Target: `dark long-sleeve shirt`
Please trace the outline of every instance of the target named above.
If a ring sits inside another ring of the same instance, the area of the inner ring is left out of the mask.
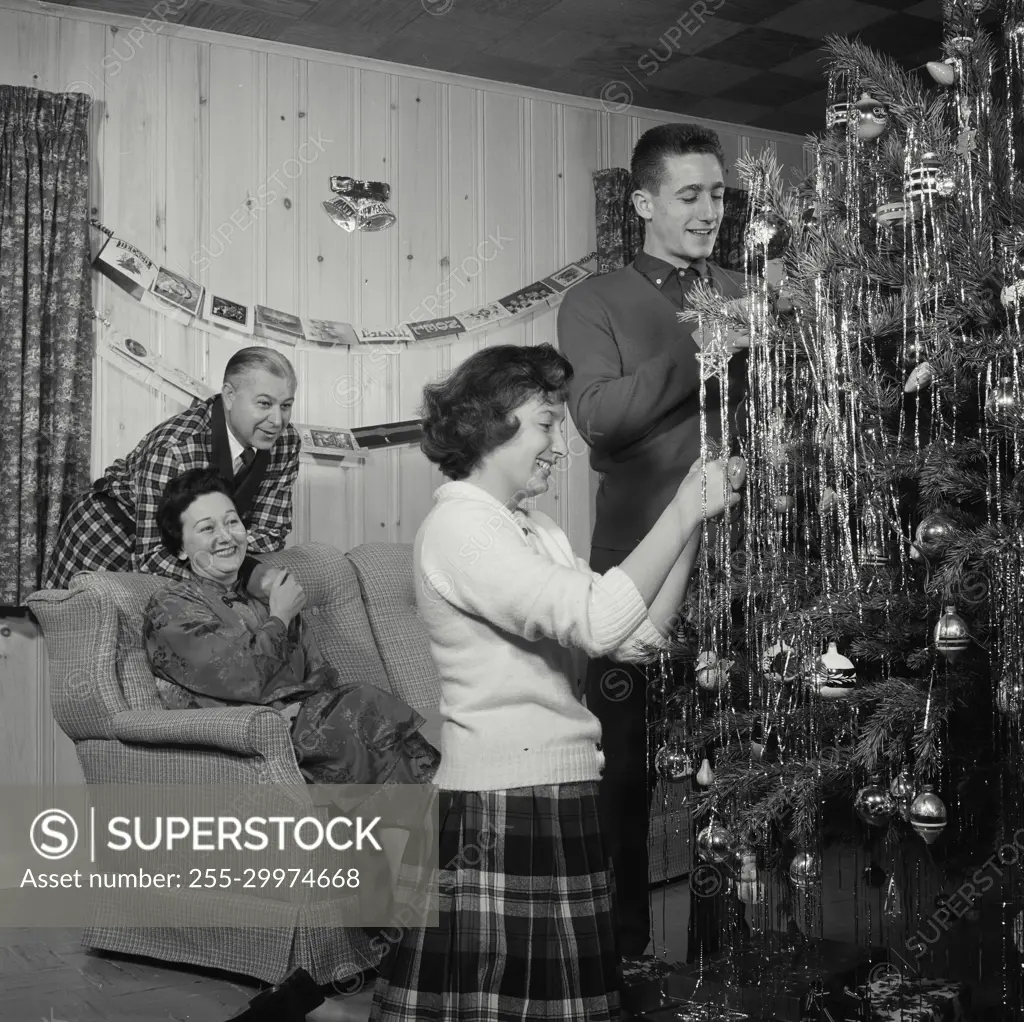
[[[632,551],[668,505],[689,468],[700,455],[700,375],[694,323],[679,323],[678,314],[700,276],[706,274],[720,292],[731,299],[743,295],[742,276],[708,263],[682,271],[661,260],[642,252],[630,266],[580,283],[565,294],[558,315],[558,344],[575,369],[569,396],[569,411],[577,428],[591,447],[591,466],[601,475],[592,543],[597,548]],[[731,424],[746,391],[746,354],[741,352],[730,360],[728,393]],[[711,437],[720,437],[720,391],[716,380],[706,383],[707,426]]]

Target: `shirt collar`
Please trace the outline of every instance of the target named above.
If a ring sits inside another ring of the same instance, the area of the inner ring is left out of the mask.
[[[199,587],[206,587],[215,591],[220,595],[228,593],[234,593],[240,595],[248,592],[242,585],[241,578],[236,578],[235,582],[229,585],[221,581],[198,575],[193,570],[192,579]]]
[[[237,440],[229,426],[226,429],[232,462],[236,460],[246,448]]]
[[[664,260],[641,250],[635,258],[633,264],[636,270],[646,277],[651,283],[660,288],[664,286],[666,282],[676,276],[686,276],[691,271],[703,279],[711,277],[710,264],[704,259],[697,260],[692,263],[688,270],[681,270]]]

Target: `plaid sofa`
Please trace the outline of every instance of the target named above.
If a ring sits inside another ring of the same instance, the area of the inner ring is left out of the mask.
[[[163,579],[145,574],[86,572],[73,577],[70,590],[42,590],[27,600],[41,626],[48,651],[52,702],[55,719],[74,744],[87,784],[279,784],[301,791],[304,786],[291,745],[288,722],[271,708],[255,706],[179,711],[166,710],[160,703],[142,640],[142,609]],[[422,733],[438,746],[440,683],[415,608],[411,546],[371,542],[345,553],[327,544],[305,544],[263,558],[265,563],[290,567],[310,598],[306,615],[325,657],[346,681],[370,682],[403,698],[428,718]],[[316,907],[287,906],[292,915],[280,926],[282,904],[267,901],[267,917],[276,923],[264,929],[190,927],[184,901],[180,927],[119,927],[97,917],[83,938],[89,947],[220,969],[276,983],[296,967],[306,968],[320,984],[342,980],[378,962],[379,954],[363,929],[316,926]]]

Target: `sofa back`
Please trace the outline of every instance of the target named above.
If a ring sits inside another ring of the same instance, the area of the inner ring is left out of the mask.
[[[440,679],[430,651],[428,639],[417,609],[413,564],[412,544],[367,543],[353,549],[346,555],[353,566],[359,581],[370,627],[393,693],[427,717],[437,713],[440,701]]]

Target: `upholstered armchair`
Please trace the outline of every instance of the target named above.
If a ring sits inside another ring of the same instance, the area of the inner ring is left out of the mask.
[[[69,590],[43,590],[28,599],[41,626],[49,654],[51,696],[55,719],[74,744],[87,784],[231,785],[274,784],[292,790],[301,802],[304,785],[291,744],[289,722],[272,708],[256,706],[172,711],[161,705],[142,639],[142,612],[151,594],[166,581],[157,576],[133,573],[84,572],[74,577]],[[411,545],[367,544],[346,553],[325,544],[306,544],[262,559],[293,571],[309,598],[304,614],[326,658],[346,681],[368,682],[389,690],[419,710],[429,720],[423,735],[438,745],[439,680],[415,609]],[[204,928],[190,925],[184,900],[181,926],[121,927],[97,917],[83,938],[87,946],[221,969],[276,983],[296,967],[304,967],[320,984],[339,980],[376,964],[379,956],[363,929],[319,925],[316,908],[267,901],[267,919],[275,924],[261,929]]]

